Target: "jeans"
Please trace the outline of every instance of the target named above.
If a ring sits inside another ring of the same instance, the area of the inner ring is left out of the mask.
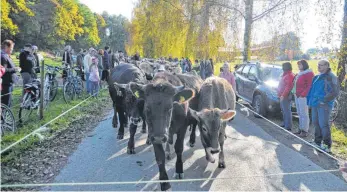
[[[284,98],[281,102],[280,100],[280,105],[282,112],[284,124],[285,129],[289,130],[292,129],[292,120],[291,103],[291,97],[286,97],[288,98]]]
[[[90,93],[90,80],[89,79],[90,73],[85,72],[87,73],[85,73],[86,79],[86,89],[87,93]]]
[[[90,84],[91,88],[90,91],[92,96],[97,96],[99,91],[99,82],[97,82],[91,81]]]
[[[331,133],[329,120],[330,114],[332,109],[330,108],[328,104],[318,104],[320,105],[316,107],[312,107],[311,111],[312,115],[312,119],[313,125],[315,129],[315,137],[314,141],[319,147],[322,142],[327,145],[330,149],[332,142],[331,137]]]
[[[301,97],[299,98],[295,96],[295,101],[297,112],[299,116],[299,129],[302,131],[308,132],[310,120],[309,117],[309,111],[307,103],[307,98],[305,97]]]
[[[1,96],[1,103],[7,105],[9,107],[11,107],[12,101],[12,97],[13,85],[2,85]]]

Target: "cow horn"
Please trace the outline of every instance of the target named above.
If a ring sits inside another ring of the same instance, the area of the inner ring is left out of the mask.
[[[129,89],[129,85],[127,84],[120,84],[115,82],[114,85],[121,88],[125,89]]]
[[[177,86],[175,87],[176,91],[177,92],[181,91],[186,87],[183,85],[181,86]]]

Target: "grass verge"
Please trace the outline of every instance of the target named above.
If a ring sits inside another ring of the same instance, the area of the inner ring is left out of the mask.
[[[73,101],[71,104],[66,104],[62,96],[62,91],[59,91],[56,99],[48,108],[44,113],[44,118],[40,121],[35,110],[31,115],[31,119],[22,127],[18,128],[16,132],[11,134],[8,134],[2,137],[1,146],[3,149],[8,146],[17,141],[38,128],[79,103],[85,99],[86,97]],[[94,111],[98,106],[111,105],[109,95],[107,90],[102,90],[100,93],[98,98],[90,98],[84,103],[58,119],[47,126],[48,130],[42,134],[46,139],[51,137],[58,132],[65,129],[69,127],[71,123],[72,123],[92,114],[98,115],[100,113],[94,113],[97,111]],[[1,155],[1,163],[10,161],[20,155],[21,151],[25,150],[33,146],[39,142],[41,138],[35,135],[15,146],[7,152]],[[13,113],[18,119],[18,113]]]

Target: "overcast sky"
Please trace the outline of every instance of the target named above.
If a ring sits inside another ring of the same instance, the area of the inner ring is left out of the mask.
[[[295,24],[289,24],[286,30],[292,30],[297,31],[301,39],[302,43],[302,50],[305,51],[309,48],[314,47],[322,47],[326,46],[331,47],[339,47],[340,38],[339,36],[342,18],[342,14],[343,8],[341,0],[335,0],[341,4],[336,12],[336,15],[335,15],[337,22],[335,22],[330,31],[334,31],[331,36],[333,40],[328,44],[321,41],[322,37],[326,34],[328,30],[327,27],[321,27],[322,21],[320,15],[315,14],[314,7],[306,7],[308,10],[302,14],[303,23],[303,28],[298,31],[293,25]],[[93,11],[97,13],[102,13],[104,10],[111,14],[122,15],[131,20],[132,15],[132,11],[137,0],[80,0],[80,2],[87,5]],[[254,37],[254,41],[258,43],[264,40],[271,38],[270,36],[271,32],[268,31],[268,28],[264,29],[264,24],[260,23],[254,26],[256,30],[253,30]]]

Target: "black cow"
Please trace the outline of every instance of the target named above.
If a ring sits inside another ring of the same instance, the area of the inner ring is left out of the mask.
[[[138,68],[132,64],[126,64],[122,63],[117,66],[111,71],[111,75],[109,81],[109,92],[113,102],[114,110],[114,114],[112,123],[114,128],[118,127],[118,122],[117,113],[119,117],[119,127],[117,139],[124,139],[124,129],[127,125],[127,120],[129,116],[131,122],[130,127],[130,140],[129,138],[127,153],[131,154],[135,153],[134,148],[134,136],[136,132],[138,122],[142,119],[143,121],[142,132],[145,133],[146,129],[145,117],[143,113],[144,101],[143,99],[139,98],[128,88],[122,85],[132,82],[143,84],[147,83],[146,75]]]
[[[187,115],[190,100],[195,97],[195,91],[192,89],[184,89],[184,85],[198,89],[200,85],[194,85],[202,82],[197,77],[185,75],[185,76],[176,75],[166,72],[160,72],[155,75],[153,82],[146,85],[131,83],[130,87],[133,92],[138,92],[145,102],[144,107],[144,113],[146,117],[146,121],[148,126],[148,134],[153,145],[156,159],[159,169],[159,180],[168,180],[168,176],[165,167],[165,163],[166,155],[162,144],[167,142],[173,145],[172,135],[177,133],[177,139],[174,146],[177,157],[176,164],[176,178],[183,179],[183,164],[182,157],[184,142],[184,138],[186,133],[187,127],[190,123]],[[167,190],[172,187],[168,182],[164,182],[159,184],[161,185],[161,190]]]

